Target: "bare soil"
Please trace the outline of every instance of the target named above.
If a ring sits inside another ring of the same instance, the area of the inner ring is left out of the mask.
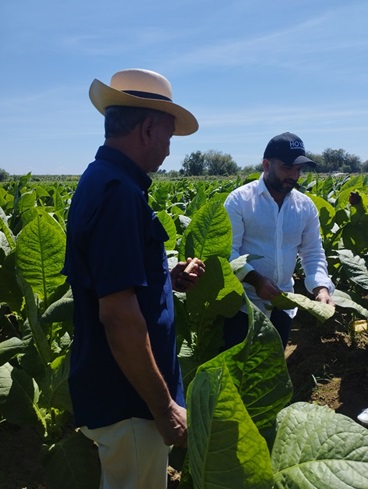
[[[294,387],[294,396],[291,402],[304,401],[325,405],[355,420],[357,415],[368,406],[368,332],[352,334],[349,329],[349,314],[340,313],[322,325],[318,323],[308,314],[299,311],[293,323],[290,340],[285,352],[288,368]],[[40,462],[41,442],[38,435],[30,428],[22,428],[3,422],[0,426],[0,489],[47,489],[45,478]],[[173,469],[169,471],[169,489],[178,488],[180,475]]]

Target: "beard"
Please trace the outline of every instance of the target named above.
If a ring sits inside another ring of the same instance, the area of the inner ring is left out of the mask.
[[[269,173],[266,182],[268,187],[272,189],[274,191],[283,194],[287,194],[291,192],[293,188],[297,188],[299,186],[298,185],[297,181],[289,178],[287,179],[282,179],[278,178],[275,174]]]

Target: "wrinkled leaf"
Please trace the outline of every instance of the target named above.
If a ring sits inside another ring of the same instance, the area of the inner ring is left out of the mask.
[[[368,485],[368,430],[359,425],[351,419],[335,412],[327,407],[300,402],[284,409],[278,416],[277,422],[278,426],[277,433],[271,456],[273,469],[276,483],[275,487],[281,489],[287,488],[340,489],[352,488],[357,489],[366,489]]]
[[[322,322],[322,323],[333,316],[335,312],[334,306],[327,304],[322,303],[318,301],[312,300],[304,296],[304,295],[287,292],[288,293],[282,293],[272,300],[272,305],[277,308],[283,310],[292,309],[297,307],[308,312]]]
[[[336,305],[343,308],[352,309],[356,311],[362,316],[368,318],[368,310],[356,302],[352,300],[350,296],[346,293],[342,291],[336,289],[333,294],[332,298]]]
[[[368,290],[368,270],[364,259],[357,255],[355,255],[349,250],[336,250],[340,261],[350,280],[357,284],[366,290]]]

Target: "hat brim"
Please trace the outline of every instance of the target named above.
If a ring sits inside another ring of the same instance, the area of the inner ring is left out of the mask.
[[[316,163],[312,160],[302,155],[300,155],[293,161],[292,165],[305,164],[306,164],[314,168],[316,168]]]
[[[89,95],[91,102],[101,114],[105,115],[105,109],[110,106],[123,106],[138,107],[157,110],[173,115],[175,118],[175,128],[174,135],[190,135],[197,131],[199,126],[196,118],[189,111],[178,105],[170,101],[146,98],[133,95],[114,89],[95,79],[90,86]]]

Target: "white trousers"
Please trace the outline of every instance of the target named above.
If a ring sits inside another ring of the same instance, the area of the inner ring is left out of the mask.
[[[100,489],[167,489],[167,471],[169,447],[164,444],[163,439],[157,429],[154,421],[137,418],[132,418],[105,427],[94,429],[89,429],[85,426],[80,428],[82,433],[97,444],[101,466],[101,478]]]

